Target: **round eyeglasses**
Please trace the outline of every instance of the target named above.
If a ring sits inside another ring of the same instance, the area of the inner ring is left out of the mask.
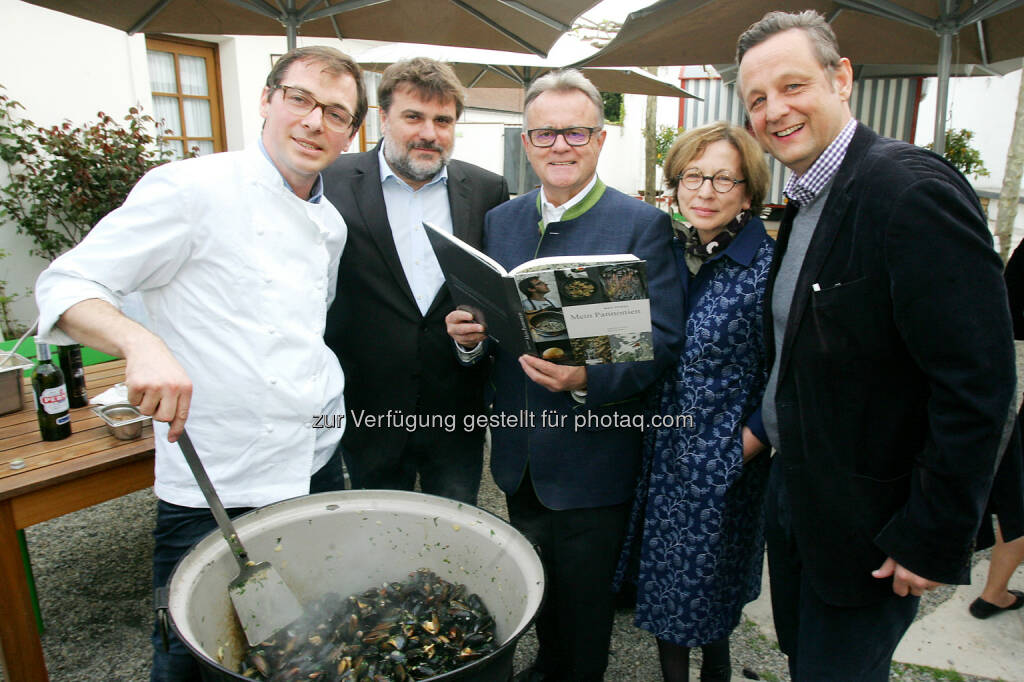
[[[527,135],[532,145],[542,148],[552,147],[560,134],[568,145],[576,147],[587,145],[590,141],[593,133],[601,129],[600,127],[586,127],[579,126],[559,129],[547,128],[541,128],[528,130]]]
[[[300,88],[278,84],[274,88],[283,90],[283,101],[287,108],[293,113],[300,116],[306,116],[316,108],[320,107],[325,127],[335,132],[347,132],[355,119],[346,109],[339,105],[330,105],[319,102],[311,94]]]
[[[719,193],[727,193],[733,189],[735,185],[745,183],[747,180],[738,180],[733,178],[727,173],[723,171],[711,176],[703,175],[698,169],[690,169],[675,177],[686,189],[693,190],[699,190],[706,180],[710,180],[713,189]]]

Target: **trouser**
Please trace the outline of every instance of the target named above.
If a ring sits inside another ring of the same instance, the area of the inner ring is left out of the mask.
[[[482,475],[483,447],[482,435],[478,432],[466,432],[459,422],[453,434],[438,428],[417,428],[410,432],[401,451],[397,455],[397,459],[370,447],[358,452],[347,446],[339,445],[352,481],[352,487],[366,489],[414,490],[418,473],[422,492],[476,505]]]
[[[779,458],[775,457],[772,469],[766,504],[766,531],[773,616],[780,648],[787,655],[792,682],[887,682],[893,653],[916,614],[919,598],[914,596],[900,597],[890,591],[880,602],[858,607],[841,607],[828,604],[818,594],[811,583],[810,576],[803,568],[791,524],[791,518]]]
[[[536,620],[539,653],[534,667],[548,679],[563,682],[592,682],[602,680],[607,664],[614,613],[614,594],[611,586],[630,509],[629,503],[602,507],[556,511],[547,508],[538,500],[527,471],[519,490],[507,497],[510,522],[538,547],[545,571],[546,587],[544,601]]]
[[[193,545],[217,528],[216,522],[208,508],[189,508],[158,500],[156,526],[154,530],[153,581],[154,589],[165,586],[178,560],[188,552]],[[154,626],[152,638],[154,654],[150,682],[196,682],[201,679],[198,665],[182,641],[169,628],[167,634],[167,649],[165,650],[161,625],[158,620]],[[340,457],[336,455],[310,478],[310,493],[325,492],[344,489],[344,478]],[[233,518],[250,510],[250,508],[228,508],[226,513]]]

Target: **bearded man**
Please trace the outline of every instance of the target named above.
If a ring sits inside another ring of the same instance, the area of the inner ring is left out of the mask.
[[[343,155],[324,173],[325,194],[346,219],[350,236],[338,269],[338,289],[349,293],[328,311],[325,339],[346,372],[347,423],[341,449],[354,488],[413,489],[418,474],[422,491],[475,504],[481,476],[483,430],[463,428],[465,416],[483,413],[483,388],[488,368],[460,366],[445,328],[444,316],[454,308],[441,271],[421,225],[426,221],[479,248],[485,212],[509,198],[504,178],[473,165],[451,160],[456,122],[463,110],[463,89],[451,67],[432,59],[416,58],[388,66],[378,89],[382,141],[373,151]]]

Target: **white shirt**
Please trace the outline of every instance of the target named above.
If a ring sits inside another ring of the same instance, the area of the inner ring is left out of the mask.
[[[279,172],[257,148],[167,164],[151,171],[135,186],[124,205],[101,220],[80,245],[55,260],[37,281],[36,294],[40,312],[40,334],[57,344],[69,340],[54,324],[65,310],[84,299],[99,298],[119,307],[121,296],[140,290],[149,320],[149,329],[161,337],[192,379],[194,387],[187,429],[226,508],[260,506],[308,492],[310,475],[324,465],[337,446],[342,428],[312,429],[314,414],[344,414],[342,372],[335,356],[322,341],[326,311],[334,295],[337,267],[347,234],[345,223],[331,202],[309,203],[287,189]],[[165,501],[191,507],[207,506],[177,445],[166,442],[167,424],[154,423],[156,450],[156,495]]]
[[[387,162],[381,147],[378,153],[383,194],[395,245],[406,277],[421,313],[425,316],[444,281],[444,276],[422,225],[425,221],[449,233],[453,231],[447,184],[447,168],[443,166],[439,173],[425,185],[415,190],[393,172]]]
[[[555,206],[547,200],[544,190],[542,185],[540,190],[541,206],[541,215],[544,227],[553,222],[560,222],[566,211],[583,200],[596,184],[597,180],[597,174],[595,173],[589,182],[581,191],[559,206]]]

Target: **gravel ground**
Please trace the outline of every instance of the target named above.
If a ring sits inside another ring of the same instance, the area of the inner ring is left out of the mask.
[[[143,682],[149,678],[150,662],[152,531],[156,502],[151,490],[145,490],[31,527],[26,533],[45,626],[43,645],[51,682]],[[632,626],[632,611],[624,608],[617,613],[606,680],[616,682],[661,680],[653,637]],[[744,621],[733,634],[731,642],[734,675],[739,676],[744,669],[755,671],[763,680],[789,681],[785,658],[774,643],[763,636],[752,622]],[[937,680],[981,681],[988,679],[895,664],[891,679],[909,682]],[[504,498],[489,475],[485,473],[478,504],[507,520]],[[515,665],[517,671],[529,666],[537,647],[531,629],[518,644]],[[953,587],[942,587],[927,594],[917,617],[927,614],[952,595]],[[1018,397],[1024,387],[1024,342],[1017,342]],[[984,552],[976,554],[975,561],[988,557]],[[0,669],[0,682],[7,680]]]
[[[51,682],[145,681],[149,675],[151,607],[150,566],[152,550],[151,528],[155,514],[155,498],[148,489],[29,528],[27,535],[46,630],[42,638]],[[650,635],[632,626],[632,610],[624,609],[617,613],[607,676],[608,682],[655,681],[660,679],[655,645]],[[785,660],[773,641],[768,641],[751,622],[742,623],[732,637],[733,667],[737,677],[744,668],[754,670],[765,680],[789,680]],[[481,492],[480,505],[507,519],[503,498],[488,475]],[[516,671],[530,665],[537,646],[531,631],[521,640],[516,652]],[[893,674],[892,679],[916,682],[948,678],[915,669]],[[921,610],[926,613],[950,596],[952,588],[935,591]],[[984,678],[962,677],[968,681]]]

